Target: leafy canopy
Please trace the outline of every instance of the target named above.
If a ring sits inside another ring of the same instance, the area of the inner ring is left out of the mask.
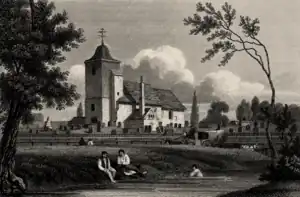
[[[82,29],[76,29],[75,25],[69,21],[66,11],[59,13],[54,13],[55,9],[55,5],[46,1],[39,1],[34,4],[34,23],[31,22],[31,13],[26,0],[3,0],[0,4],[0,28],[2,31],[0,35],[0,64],[2,71],[0,78],[1,100],[2,104],[8,108],[13,102],[18,103],[24,111],[24,114],[29,113],[33,109],[42,109],[44,104],[48,107],[55,107],[59,110],[64,109],[65,106],[70,106],[74,104],[74,100],[78,99],[79,95],[76,91],[76,86],[68,83],[67,80],[69,73],[60,69],[58,65],[66,59],[63,53],[79,46],[84,40]]]
[[[200,2],[197,5],[196,13],[192,16],[188,17],[184,19],[184,25],[191,26],[190,35],[196,35],[201,34],[206,37],[208,42],[212,42],[212,48],[206,50],[206,55],[202,59],[202,63],[212,59],[216,54],[221,53],[225,54],[220,62],[219,66],[225,66],[234,55],[238,52],[245,52],[258,63],[266,75],[270,75],[271,72],[268,52],[265,45],[257,38],[260,30],[259,21],[257,18],[253,19],[247,16],[240,16],[239,25],[238,25],[241,29],[241,33],[234,30],[234,23],[237,17],[235,9],[226,2],[221,8],[221,10],[216,10],[211,3],[206,3],[204,4]],[[258,48],[263,49],[265,59],[261,54]]]

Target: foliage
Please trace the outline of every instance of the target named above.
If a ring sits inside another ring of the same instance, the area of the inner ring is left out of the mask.
[[[229,122],[229,121],[228,117],[223,113],[228,113],[229,109],[229,105],[226,102],[222,101],[215,101],[211,103],[210,108],[207,113],[206,117],[202,120],[201,119],[201,124],[219,124],[222,126],[227,126]]]
[[[299,161],[300,155],[300,137],[295,135],[298,130],[295,118],[293,118],[291,108],[286,104],[281,110],[274,113],[272,117],[272,121],[276,126],[276,130],[282,134],[281,138],[284,142],[279,152],[280,154],[280,158],[278,161],[276,166],[268,166],[267,171],[261,175],[260,180],[275,181],[296,180],[300,180],[300,165]]]
[[[262,70],[267,79],[270,86],[271,92],[270,104],[272,108],[275,103],[275,88],[272,80],[270,58],[267,47],[258,37],[260,30],[260,22],[258,18],[253,19],[248,16],[240,16],[238,21],[237,18],[237,12],[233,7],[226,2],[222,5],[220,10],[217,10],[212,4],[208,2],[204,4],[200,2],[197,6],[195,14],[184,19],[184,24],[191,27],[190,34],[195,35],[199,34],[206,38],[208,42],[211,42],[212,47],[206,50],[206,54],[202,59],[202,63],[210,60],[218,54],[223,54],[222,58],[218,66],[225,66],[234,55],[240,52],[246,53],[251,59],[255,61]],[[269,147],[272,152],[273,164],[277,157],[277,153],[272,142],[269,130],[270,121],[267,118],[267,125],[265,129]],[[239,30],[235,29],[239,28]]]
[[[77,117],[83,117],[83,107],[81,101],[79,105],[78,104],[77,113]]]
[[[1,96],[0,100],[4,113],[3,135],[1,140],[0,167],[0,189],[2,194],[5,189],[3,183],[12,182],[10,177],[14,177],[13,170],[9,164],[13,161],[15,153],[16,139],[18,135],[18,126],[21,121],[26,122],[31,122],[32,110],[40,110],[44,107],[56,107],[56,109],[61,110],[68,106],[72,106],[75,100],[79,98],[75,85],[67,83],[69,73],[61,70],[58,64],[65,60],[64,52],[67,52],[74,48],[78,47],[80,43],[84,41],[82,29],[76,29],[74,24],[70,22],[66,12],[56,13],[54,3],[48,3],[48,1],[38,1],[35,3],[31,0],[29,1],[31,9],[28,9],[28,0],[4,0],[0,2],[0,28],[2,31],[0,37],[0,64],[1,68],[0,81]],[[22,190],[25,189],[23,183]],[[11,175],[6,176],[7,172]]]
[[[257,115],[260,111],[259,106],[260,101],[258,97],[256,96],[255,95],[251,101],[251,106],[252,116],[252,120],[256,120]]]
[[[244,98],[238,106],[237,105],[236,114],[237,120],[241,121],[245,120],[249,121],[251,119],[252,115],[252,113],[250,103],[248,103]]]
[[[191,112],[191,127],[197,127],[199,120],[199,112],[197,99],[196,92],[196,90],[193,95],[192,111]]]
[[[47,3],[47,1],[38,1],[35,5],[34,32],[31,27],[31,19],[29,10],[25,9],[27,2],[23,1],[11,0],[13,1],[3,1],[7,3],[1,6],[2,10],[0,16],[1,22],[0,27],[5,33],[0,35],[0,57],[1,67],[6,71],[1,73],[0,81],[1,95],[1,100],[7,108],[12,98],[18,100],[26,110],[24,114],[30,114],[31,109],[42,109],[44,103],[48,107],[56,107],[58,109],[64,109],[64,107],[73,105],[73,101],[79,97],[75,90],[75,86],[67,83],[68,72],[63,71],[56,65],[66,60],[62,52],[69,51],[73,48],[78,47],[78,43],[84,42],[82,29],[76,29],[73,23],[70,23],[66,12],[58,13],[54,13],[55,8],[54,3]]]

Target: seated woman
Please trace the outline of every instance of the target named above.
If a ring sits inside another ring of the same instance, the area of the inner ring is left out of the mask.
[[[118,170],[122,173],[128,176],[135,174],[137,174],[142,177],[147,173],[146,171],[142,172],[139,167],[133,166],[135,165],[130,164],[130,159],[129,157],[122,148],[121,150],[120,148],[118,158],[117,157]]]
[[[196,164],[195,164],[192,166],[193,170],[190,174],[190,177],[196,177],[200,178],[204,176],[203,175],[199,168],[198,168]]]

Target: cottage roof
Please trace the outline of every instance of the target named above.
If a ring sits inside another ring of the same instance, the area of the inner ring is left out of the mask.
[[[73,117],[68,123],[68,125],[84,125],[85,123],[85,117]]]
[[[150,84],[145,83],[144,88],[145,101],[145,105],[156,106],[161,106],[163,109],[179,111],[183,111],[186,109],[185,107],[179,100],[171,90],[164,89],[152,88]],[[139,103],[140,91],[140,84],[137,82],[127,81],[123,81],[124,87],[124,96],[119,99],[118,102],[121,103],[133,104],[137,104]]]
[[[133,113],[126,119],[133,120],[140,120],[141,118],[139,109],[134,110]],[[142,118],[144,119],[144,118],[150,110],[150,108],[146,108],[144,114]]]

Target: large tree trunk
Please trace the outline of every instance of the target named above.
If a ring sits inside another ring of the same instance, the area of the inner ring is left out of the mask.
[[[267,120],[267,124],[265,130],[268,143],[268,145],[271,151],[272,164],[275,165],[277,158],[278,157],[277,152],[274,146],[271,138],[271,134],[269,130],[271,121],[271,117],[268,117]],[[270,105],[271,109],[272,110],[270,115],[272,116],[273,110],[274,110],[275,100],[275,89],[272,81],[270,76],[268,76],[268,80],[271,90],[271,101]]]
[[[15,153],[16,153],[16,143],[18,132],[18,128],[21,116],[21,112],[22,110],[18,102],[12,101],[10,105],[10,108],[8,112],[8,116],[4,126],[2,139],[1,139],[0,162],[0,191],[2,194],[6,194],[8,187],[16,186],[20,191],[25,191],[26,187],[22,179],[18,177],[13,173]]]

